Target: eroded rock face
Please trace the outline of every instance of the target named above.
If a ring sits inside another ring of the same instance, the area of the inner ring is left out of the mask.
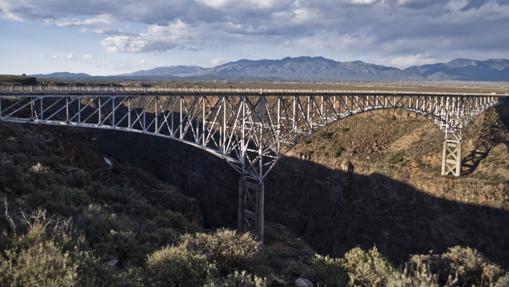
[[[370,248],[375,245],[386,255],[397,263],[407,259],[411,254],[424,253],[432,249],[438,252],[450,246],[459,245],[475,247],[497,262],[509,264],[508,231],[500,226],[509,226],[507,182],[474,173],[459,179],[439,177],[443,135],[431,121],[418,117],[407,117],[405,112],[389,111],[378,111],[348,118],[317,132],[309,139],[299,144],[288,153],[293,156],[283,157],[266,180],[266,221],[284,224],[319,252],[340,256],[355,246]],[[97,137],[107,155],[132,162],[156,174],[159,178],[182,188],[189,195],[198,199],[207,227],[227,226],[236,227],[238,175],[222,161],[194,148],[163,139],[140,135],[108,132]],[[464,154],[468,154],[475,146],[481,134],[483,122],[482,116],[465,135]],[[504,124],[496,124],[497,141],[503,141]],[[348,176],[348,167],[341,164],[349,159],[355,168],[353,176]],[[500,157],[503,153],[502,148],[495,148],[490,157]],[[312,154],[311,160],[299,158],[299,154]],[[477,170],[482,171],[486,162],[481,161]]]

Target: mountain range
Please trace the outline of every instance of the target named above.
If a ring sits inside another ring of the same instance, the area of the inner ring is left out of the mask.
[[[112,76],[91,76],[87,74],[62,73],[42,74],[32,75],[38,78],[44,79],[73,80],[121,79],[126,80],[179,80],[202,81],[216,80],[233,81],[281,81],[304,82],[403,82],[426,81],[509,81],[509,59],[492,59],[483,61],[467,59],[457,59],[449,62],[414,66],[404,69],[367,63],[360,61],[340,62],[322,57],[288,57],[283,59],[269,60],[242,60],[226,63],[215,67],[207,68],[196,66],[174,66],[160,67],[148,70],[143,70],[131,73]]]

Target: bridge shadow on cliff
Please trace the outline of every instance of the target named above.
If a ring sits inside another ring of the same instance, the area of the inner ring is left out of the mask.
[[[289,227],[319,252],[339,256],[351,248],[358,246],[369,248],[375,245],[387,256],[397,263],[407,259],[411,254],[424,253],[433,250],[438,252],[455,245],[471,246],[478,249],[491,259],[503,265],[509,265],[509,212],[499,209],[451,201],[424,193],[407,184],[379,174],[365,175],[352,174],[328,168],[322,165],[295,158],[283,157],[266,181],[266,221],[284,224]],[[95,134],[105,153],[119,160],[127,161],[154,173],[164,181],[182,188],[184,192],[198,199],[205,217],[206,226],[212,228],[223,226],[236,227],[236,220],[238,175],[223,161],[205,152],[183,144],[165,139],[143,135],[108,131],[87,131]]]
[[[375,245],[387,256],[396,262],[401,262],[407,259],[411,254],[426,253],[431,250],[441,251],[452,245],[470,246],[478,249],[494,260],[502,264],[509,264],[509,231],[505,228],[509,223],[509,213],[504,210],[447,200],[424,193],[407,184],[379,174],[365,175],[349,174],[309,162],[293,158],[283,158],[274,173],[267,181],[266,209],[269,219],[289,226],[320,252],[341,255],[350,249],[357,246],[369,248]]]
[[[466,176],[472,174],[476,169],[482,160],[488,156],[491,149],[496,145],[502,143],[509,146],[509,138],[502,136],[501,130],[505,131],[509,130],[509,104],[504,104],[496,107],[493,113],[487,114],[490,112],[485,110],[485,121],[488,121],[481,128],[479,136],[474,145],[474,149],[462,160],[462,168],[461,175]]]

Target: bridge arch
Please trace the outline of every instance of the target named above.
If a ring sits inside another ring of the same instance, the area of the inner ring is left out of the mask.
[[[428,113],[424,110],[420,110],[412,109],[404,107],[380,107],[378,108],[373,108],[360,111],[353,112],[344,116],[339,119],[332,121],[321,127],[316,128],[312,130],[309,134],[314,134],[326,128],[344,120],[348,118],[380,111],[392,111],[390,110],[399,111],[403,111],[411,113],[419,116],[431,122],[438,128],[443,132],[445,132],[444,128],[451,124],[447,122],[447,117],[442,117],[438,115]]]

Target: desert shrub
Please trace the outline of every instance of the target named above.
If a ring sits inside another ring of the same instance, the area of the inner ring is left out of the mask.
[[[335,287],[344,286],[348,283],[348,275],[343,266],[343,260],[329,257],[327,256],[315,255],[311,261],[311,265],[305,269],[302,275],[303,277],[311,279],[311,281],[315,282],[321,286]]]
[[[396,153],[391,155],[388,160],[389,164],[394,165],[396,165],[404,161],[404,156],[403,152],[398,152]]]
[[[170,225],[171,226],[172,226],[179,229],[184,229],[190,225],[190,223],[188,221],[181,213],[169,210],[163,214],[166,216],[169,221]]]
[[[504,287],[509,286],[509,272],[506,273],[506,274],[498,278],[497,282],[494,285],[494,287]]]
[[[334,134],[335,133],[324,131],[320,131],[318,134],[319,137],[324,140],[329,140],[333,138]]]
[[[42,241],[26,248],[15,248],[7,250],[3,259],[0,265],[0,286],[45,286],[52,287],[75,286],[77,281],[77,264],[71,258],[69,252],[64,251],[52,241]]]
[[[77,282],[77,286],[84,287],[110,287],[117,286],[115,283],[119,281],[119,277],[110,267],[105,264],[99,259],[95,257],[93,253],[89,251],[82,251],[78,253],[71,253],[73,259],[78,263],[77,268],[78,275]],[[124,284],[119,286],[128,286]]]
[[[382,286],[386,285],[387,281],[396,271],[394,267],[382,256],[375,246],[371,250],[365,251],[359,248],[354,248],[345,254],[343,266],[348,273],[350,284],[357,286]]]
[[[213,274],[215,269],[214,265],[209,263],[206,257],[202,255],[192,254],[182,247],[176,246],[172,246],[163,248],[154,252],[148,256],[146,262],[147,268],[146,281],[149,286],[164,286],[166,287],[179,286],[194,287],[203,286]]]
[[[68,171],[68,173],[66,177],[66,181],[68,186],[78,188],[83,188],[87,186],[92,181],[91,176],[89,173],[84,170],[76,168],[73,169]]]
[[[338,158],[339,157],[341,156],[344,151],[344,148],[340,146],[336,146],[335,148],[334,146],[334,157]]]
[[[415,256],[410,261],[406,263],[402,272],[394,272],[393,275],[388,278],[387,286],[390,287],[439,287],[437,275],[432,273],[429,263],[427,261],[423,260],[421,256]]]
[[[58,218],[47,217],[45,211],[38,210],[31,215],[26,215],[22,212],[21,221],[26,225],[27,233],[12,238],[8,249],[4,250],[0,263],[0,286],[8,287],[13,286],[105,286],[110,285],[112,276],[104,265],[100,262],[89,252],[82,250],[83,238],[75,232],[70,221]]]
[[[449,274],[455,277],[458,285],[465,286],[488,286],[493,283],[496,282],[497,278],[501,276],[502,272],[500,267],[488,261],[478,250],[467,247],[456,246],[448,249],[448,251],[441,256],[441,259],[447,263],[449,270]]]
[[[223,279],[219,279],[208,281],[207,287],[263,287],[267,286],[266,279],[250,274],[245,271],[237,272],[239,271],[235,271]]]
[[[246,270],[254,258],[258,253],[260,249],[260,244],[250,233],[240,234],[233,230],[219,229],[214,234],[197,233],[193,235],[187,235],[183,236],[180,245],[191,253],[204,256],[210,261],[214,263],[223,274],[231,273],[237,270]]]
[[[389,286],[496,286],[494,284],[501,280],[502,272],[500,267],[490,262],[478,251],[474,249],[466,247],[455,246],[450,248],[443,254],[437,254],[415,255],[406,263],[403,272],[394,276],[390,282]]]
[[[107,287],[148,287],[147,278],[145,269],[142,267],[133,267],[126,269],[121,272],[119,272],[115,278],[116,280],[114,284]]]

